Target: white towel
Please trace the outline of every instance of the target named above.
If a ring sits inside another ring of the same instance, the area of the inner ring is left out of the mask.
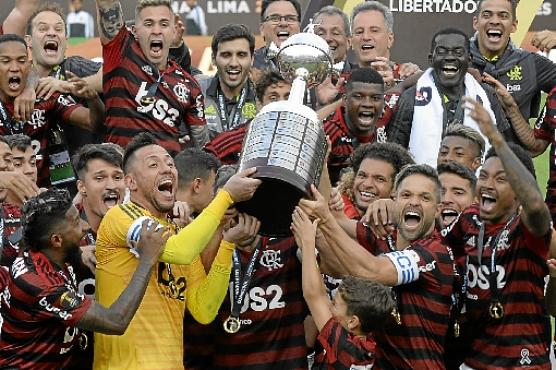
[[[442,138],[443,122],[443,114],[444,106],[442,102],[441,97],[434,83],[432,72],[432,68],[428,68],[417,82],[414,112],[409,144],[409,150],[417,164],[427,164],[435,168],[437,163],[437,158]],[[491,117],[496,125],[495,115],[491,108],[490,103],[485,91],[479,83],[468,73],[466,73],[464,82],[465,86],[465,95],[481,102]],[[477,123],[465,113],[463,124],[473,128],[480,133]],[[484,135],[486,145],[485,152],[490,148],[490,144]]]

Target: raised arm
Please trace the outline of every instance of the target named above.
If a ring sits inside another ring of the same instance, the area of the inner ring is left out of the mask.
[[[376,257],[370,253],[345,233],[332,216],[328,208],[327,202],[314,186],[311,187],[315,201],[302,199],[299,204],[302,209],[312,217],[320,219],[319,227],[327,241],[331,249],[342,264],[347,267],[349,275],[367,278],[390,286],[397,285],[398,281],[398,274],[394,265],[387,257]]]
[[[124,20],[120,2],[119,0],[96,0],[97,8],[97,20],[100,38],[102,44],[107,44],[115,37],[124,25]]]
[[[308,216],[300,207],[296,207],[292,216],[292,228],[297,244],[302,250],[302,284],[303,294],[317,328],[320,332],[333,315],[331,310],[330,303],[316,259],[315,252],[315,243],[317,226],[318,220],[310,221]]]
[[[152,273],[152,267],[156,263],[166,241],[169,235],[165,228],[158,228],[158,223],[154,222],[148,227],[148,220],[145,220],[142,226],[140,239],[138,243],[138,249],[140,253],[139,265],[133,275],[129,284],[111,306],[107,308],[96,302],[93,302],[82,318],[78,321],[77,326],[82,329],[112,335],[123,335],[140,304],[145,293],[150,278]]]
[[[551,217],[535,178],[526,168],[512,151],[504,139],[502,135],[497,129],[487,112],[480,103],[467,97],[464,97],[466,108],[469,112],[469,116],[477,122],[481,131],[490,142],[502,163],[506,176],[522,207],[522,219],[527,228],[536,236],[542,236],[546,234],[551,226]]]
[[[26,27],[30,18],[37,9],[38,9],[40,1],[38,0],[16,0],[15,5],[13,9],[4,21],[2,26],[4,34],[16,34],[22,36],[24,36],[26,32]]]
[[[511,95],[501,83],[493,77],[486,73],[483,73],[483,81],[492,85],[499,100],[517,137],[525,146],[529,150],[533,156],[537,156],[543,153],[549,145],[549,142],[535,137],[534,132],[527,121],[521,113],[517,104]]]

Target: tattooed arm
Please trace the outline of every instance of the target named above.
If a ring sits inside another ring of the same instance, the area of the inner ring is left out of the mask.
[[[469,116],[476,121],[482,133],[490,142],[502,163],[507,180],[512,188],[523,210],[521,214],[523,222],[529,231],[534,235],[538,237],[545,235],[549,230],[551,226],[551,216],[540,191],[536,180],[513,152],[504,139],[502,135],[497,129],[487,112],[481,104],[470,98],[464,97],[466,108],[469,112]]]
[[[97,19],[100,38],[102,44],[107,44],[115,37],[124,25],[123,13],[121,7],[120,1],[116,0],[97,0]]]
[[[77,324],[77,327],[85,330],[98,332],[111,335],[122,335],[126,330],[130,322],[138,308],[142,300],[152,273],[152,267],[156,262],[165,245],[169,235],[165,228],[158,228],[159,225],[155,222],[149,227],[146,219],[143,223],[138,248],[140,251],[140,257],[139,264],[129,284],[111,306],[107,308],[94,301],[89,308]]]

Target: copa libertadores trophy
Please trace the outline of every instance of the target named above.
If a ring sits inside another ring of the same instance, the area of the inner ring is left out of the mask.
[[[324,130],[316,112],[303,104],[303,99],[307,89],[321,83],[331,73],[332,61],[327,44],[322,38],[311,32],[305,32],[290,36],[281,46],[276,57],[279,71],[283,78],[293,84],[288,101],[274,102],[263,107],[251,123],[245,139],[240,159],[240,170],[252,167],[258,168],[255,177],[261,179],[262,183],[251,200],[238,204],[237,208],[241,211],[256,217],[261,221],[260,233],[267,236],[290,236],[291,215],[299,200],[309,192],[310,183],[318,186],[324,162],[327,146]]]

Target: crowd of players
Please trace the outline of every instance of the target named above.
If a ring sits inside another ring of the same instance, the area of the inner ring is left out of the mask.
[[[556,247],[551,223],[556,219],[556,65],[545,57],[519,49],[509,40],[517,25],[514,0],[481,0],[473,20],[474,36],[449,27],[430,35],[429,67],[390,60],[395,19],[387,7],[376,1],[358,3],[350,16],[330,5],[313,15],[314,32],[327,40],[337,72],[305,94],[304,103],[317,111],[329,140],[329,150],[319,186],[313,186],[292,213],[291,237],[271,238],[259,234],[260,220],[236,210],[234,204],[251,198],[260,184],[253,168],[238,171],[237,165],[251,120],[264,105],[288,98],[292,85],[278,73],[272,49],[300,30],[301,8],[297,0],[263,0],[259,28],[266,45],[256,50],[254,34],[244,25],[224,25],[214,34],[211,47],[216,76],[204,76],[193,65],[183,38],[184,27],[167,0],[138,0],[134,21],[125,23],[119,0],[97,0],[99,34],[103,52],[103,64],[65,54],[67,44],[64,17],[58,5],[19,0],[2,26],[0,40],[0,323],[0,368],[13,369],[498,369],[550,369],[551,333],[550,314],[556,314]],[[531,157],[543,153],[551,145],[546,201],[539,190]],[[556,46],[556,34],[543,30],[532,41],[542,51]],[[542,92],[548,94],[544,107],[539,103]]]

